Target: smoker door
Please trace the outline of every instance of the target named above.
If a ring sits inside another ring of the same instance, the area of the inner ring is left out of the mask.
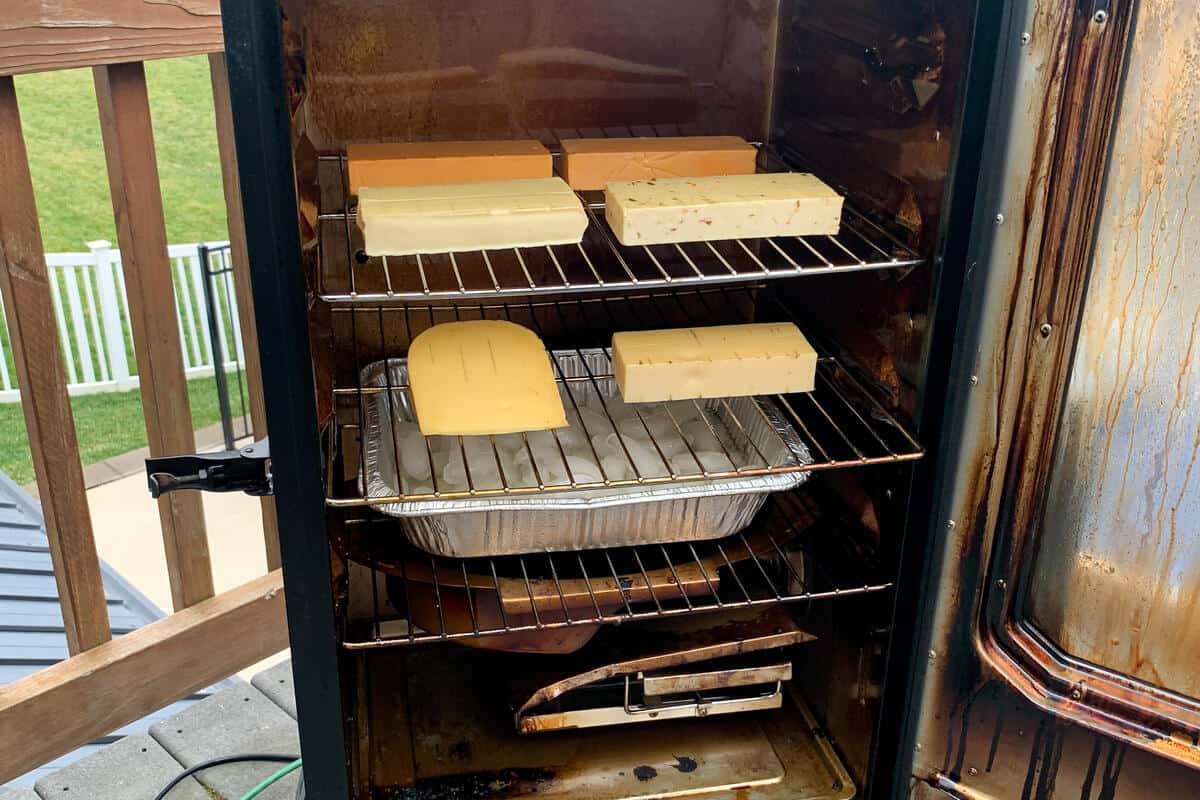
[[[941,457],[933,483],[920,655],[904,700],[913,709],[898,738],[914,797],[1200,797],[1200,627],[1194,618],[1200,592],[1200,356],[1200,84],[1200,10],[1193,1],[1071,3],[1031,0],[1015,4],[999,31],[996,80],[969,250]]]

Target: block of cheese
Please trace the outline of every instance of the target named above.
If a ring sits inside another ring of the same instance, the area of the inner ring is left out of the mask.
[[[563,177],[575,190],[601,190],[611,181],[629,181],[655,178],[698,177],[755,173],[757,149],[738,136],[711,136],[707,137],[654,137],[566,139],[561,142],[563,157]]]
[[[838,233],[843,198],[816,177],[802,173],[770,173],[766,174],[667,179],[609,183],[606,189],[606,217],[618,239],[626,246],[781,236],[797,236]]]
[[[496,141],[418,142],[400,143],[362,143],[347,145],[348,176],[351,193],[357,195],[362,187],[405,186],[470,183],[530,178],[548,178],[553,176],[552,158],[549,151],[537,140]]]
[[[612,340],[614,374],[625,402],[652,402],[673,400],[806,392],[814,389],[817,354],[797,327],[789,322],[749,324],[615,333]]]
[[[408,358],[409,381],[419,428],[424,435],[486,435],[550,429],[567,425],[562,399],[556,385],[550,358],[538,336],[523,326],[500,320],[478,320],[444,323],[425,330],[411,342]]]
[[[364,187],[360,190],[357,221],[363,235],[365,252],[370,256],[419,254],[580,243],[587,225],[587,216],[577,195],[559,177],[466,184],[404,187]]]

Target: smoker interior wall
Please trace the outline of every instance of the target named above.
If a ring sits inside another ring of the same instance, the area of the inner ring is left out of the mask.
[[[902,3],[891,0],[783,0],[780,12],[776,88],[770,140],[852,198],[860,207],[906,231],[910,243],[931,260],[937,243],[945,185],[956,127],[961,78],[965,69],[972,5],[930,0]],[[936,270],[924,269],[855,274],[821,281],[820,292],[798,291],[795,298],[813,327],[869,371],[898,408],[915,409],[923,385],[929,321],[927,316]]]
[[[617,0],[602,3],[573,0],[295,0],[283,4],[301,59],[295,63],[297,127],[317,150],[337,149],[350,141],[509,137],[555,131],[653,126],[711,131],[762,139],[765,131],[778,0]]]

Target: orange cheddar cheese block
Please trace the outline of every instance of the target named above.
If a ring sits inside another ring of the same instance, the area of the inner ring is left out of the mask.
[[[351,193],[357,195],[361,187],[441,185],[553,177],[552,154],[537,140],[503,140],[498,141],[421,142],[399,143],[360,143],[347,145],[348,172]]]
[[[701,177],[755,173],[757,150],[742,138],[731,136],[705,137],[656,137],[569,139],[562,142],[564,177],[572,188],[578,190],[603,190],[609,182],[664,178]]]

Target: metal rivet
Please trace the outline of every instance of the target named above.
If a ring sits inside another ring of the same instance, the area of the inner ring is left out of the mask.
[[[919,753],[922,749],[922,744],[918,742],[915,746],[915,750]]]
[[[977,385],[979,381],[978,375],[971,375],[969,381],[971,385]]]
[[[1004,223],[1005,219],[1004,215],[1002,213],[995,215],[995,224],[1000,225]]]
[[[1043,338],[1048,338],[1051,334],[1053,330],[1053,326],[1049,323],[1044,323],[1039,327],[1039,332]]]
[[[1073,700],[1077,700],[1081,699],[1082,695],[1081,691],[1079,689],[1075,689],[1071,691],[1071,696]]]
[[[937,655],[936,651],[931,649],[928,653],[928,658],[932,660],[932,659],[936,659]]]
[[[1099,10],[1095,12],[1093,19],[1096,24],[1103,24],[1107,22],[1108,16],[1107,12],[1103,10]]]
[[[947,521],[947,528],[953,530],[956,526],[956,522],[952,519]]]
[[[1028,44],[1031,40],[1031,35],[1028,31],[1021,34],[1020,40],[1023,45]]]
[[[1002,591],[1007,588],[1007,582],[1003,579],[998,579],[996,582],[996,588]]]
[[[970,767],[968,770],[968,774],[971,776],[977,776],[978,774],[978,769],[974,767]]]

